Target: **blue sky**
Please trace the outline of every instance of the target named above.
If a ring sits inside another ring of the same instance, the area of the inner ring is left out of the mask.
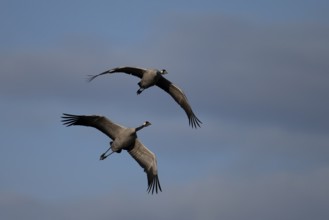
[[[0,73],[0,98],[1,102],[0,117],[0,219],[7,219],[132,219],[223,219],[228,220],[251,219],[328,219],[329,186],[329,106],[328,101],[329,83],[329,4],[325,1],[254,1],[133,1],[0,1]],[[96,129],[85,127],[64,127],[60,121],[61,113],[82,114],[101,114],[124,126],[135,127],[147,120],[153,124],[139,132],[139,139],[158,156],[159,176],[163,192],[157,195],[146,194],[146,177],[142,169],[127,153],[115,154],[104,161],[97,159],[107,148],[110,140]],[[157,87],[146,89],[140,97],[136,95],[138,78],[120,74],[98,78],[91,83],[86,83],[86,75],[99,73],[107,69],[125,65],[164,68],[170,73],[166,77],[184,90],[196,115],[204,123],[200,129],[190,129],[185,113],[171,98]]]

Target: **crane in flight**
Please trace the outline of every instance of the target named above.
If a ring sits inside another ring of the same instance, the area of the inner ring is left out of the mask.
[[[80,125],[93,127],[97,129],[106,135],[111,139],[110,145],[109,149],[100,156],[100,160],[104,160],[110,155],[115,152],[120,154],[122,150],[126,150],[137,162],[144,170],[146,172],[148,185],[147,191],[153,194],[154,192],[158,193],[158,190],[162,191],[158,177],[157,162],[155,154],[149,150],[146,146],[143,145],[137,137],[137,132],[143,128],[152,124],[146,120],[142,125],[135,128],[127,128],[115,123],[103,116],[95,115],[77,115],[67,114],[63,113],[62,119],[62,123],[67,126]],[[111,150],[110,154],[107,152]]]
[[[159,87],[169,94],[181,107],[185,112],[187,116],[189,121],[189,125],[190,125],[194,128],[200,127],[201,122],[195,115],[189,103],[187,98],[182,90],[177,86],[162,76],[168,72],[164,69],[160,70],[156,69],[149,69],[134,67],[124,66],[126,67],[119,67],[111,69],[96,75],[90,75],[88,79],[89,82],[101,75],[107,74],[118,73],[124,73],[132,75],[137,77],[141,79],[138,83],[139,89],[137,90],[137,94],[141,94],[143,90],[155,85]]]

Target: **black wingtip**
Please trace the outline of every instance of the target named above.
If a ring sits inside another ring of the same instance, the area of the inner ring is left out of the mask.
[[[189,124],[192,128],[197,129],[199,127],[200,129],[201,125],[199,125],[203,123],[201,122],[194,114],[190,116],[189,119]]]
[[[147,192],[153,194],[155,192],[157,195],[158,191],[158,190],[162,192],[161,186],[160,183],[158,176],[159,175],[155,175],[152,181],[148,183],[148,185]]]
[[[98,76],[99,75],[88,75],[86,79],[87,82],[90,82]]]
[[[63,114],[62,118],[61,116],[62,120],[61,121],[63,124],[64,125],[68,127],[74,125],[76,123],[77,119],[78,116],[70,114],[64,113]]]
[[[99,74],[93,75],[88,75],[87,78],[87,82],[91,82],[93,80],[97,77],[101,75],[108,74],[108,73],[112,73],[112,70],[108,70]]]

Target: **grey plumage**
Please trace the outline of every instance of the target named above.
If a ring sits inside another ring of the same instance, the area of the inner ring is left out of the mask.
[[[194,128],[200,127],[201,122],[195,115],[189,103],[187,98],[182,90],[167,79],[163,77],[164,74],[168,74],[166,70],[148,69],[133,67],[129,67],[119,67],[111,69],[96,75],[90,75],[88,79],[89,82],[101,75],[115,73],[119,72],[133,75],[141,79],[138,83],[139,87],[137,94],[140,94],[143,90],[155,85],[159,87],[171,95],[174,100],[182,107],[187,115],[190,125]]]
[[[158,190],[162,191],[159,180],[158,175],[157,166],[157,162],[155,154],[153,153],[138,140],[136,132],[145,127],[152,124],[147,121],[142,125],[136,128],[127,128],[115,123],[103,116],[93,115],[78,115],[66,114],[64,113],[62,117],[62,123],[67,126],[80,125],[93,127],[99,130],[105,134],[112,139],[109,150],[102,154],[100,158],[102,160],[114,152],[120,153],[122,150],[126,150],[138,163],[144,170],[147,174],[148,186],[147,191],[153,194],[154,192],[158,193]],[[105,155],[111,148],[112,153]]]

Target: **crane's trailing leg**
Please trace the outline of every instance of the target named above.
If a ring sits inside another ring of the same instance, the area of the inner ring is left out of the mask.
[[[103,160],[107,158],[107,156],[105,155],[110,149],[110,147],[107,151],[102,154],[101,153],[100,160]]]
[[[106,154],[111,148],[111,146],[113,142],[111,140],[110,145],[110,146],[108,150],[106,150],[102,155],[101,153],[100,160],[104,160],[105,159],[114,152],[112,151],[110,154],[106,155]]]
[[[141,94],[144,89],[145,88],[142,88],[141,82],[139,82],[137,83],[140,88],[139,89],[138,88],[137,95]]]
[[[110,149],[110,148],[100,156],[100,160],[104,160],[105,159],[109,156],[115,152],[113,151],[107,155],[105,155]]]
[[[141,94],[144,89],[142,88],[141,88],[137,91],[137,95]]]
[[[110,146],[108,150],[106,150],[102,155],[101,153],[100,160],[104,160],[105,159],[109,156],[115,152],[117,153],[121,153],[122,149],[121,149],[114,151],[112,149],[112,152],[107,155],[105,154],[110,150],[111,150],[113,141],[111,141],[110,144]]]

